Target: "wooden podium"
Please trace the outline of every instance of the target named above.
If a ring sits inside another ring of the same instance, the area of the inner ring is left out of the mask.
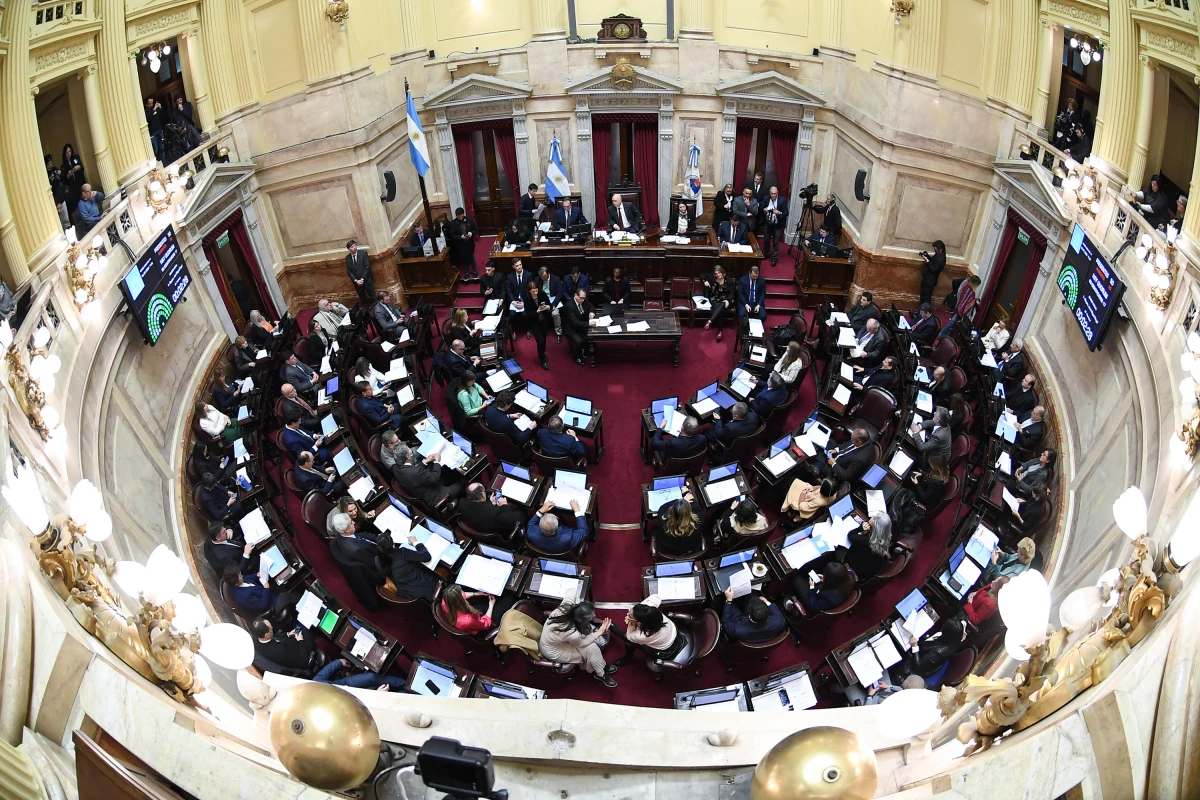
[[[855,266],[853,250],[847,258],[814,257],[806,241],[803,247],[803,260],[797,262],[794,277],[802,308],[814,308],[831,301],[837,309],[845,308],[849,299],[855,276]]]
[[[411,308],[422,297],[434,306],[453,306],[456,299],[458,275],[458,270],[450,264],[448,248],[443,248],[436,256],[403,258],[397,258],[397,272]]]

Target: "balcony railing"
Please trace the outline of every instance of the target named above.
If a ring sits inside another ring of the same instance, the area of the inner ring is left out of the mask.
[[[45,37],[63,32],[67,28],[96,22],[94,7],[95,0],[42,0],[42,2],[35,2],[30,6],[31,40],[35,42]],[[10,2],[10,11],[13,10],[14,3]]]
[[[1062,166],[1071,157],[1067,153],[1054,147],[1046,140],[1031,134],[1026,131],[1019,129],[1015,131],[1009,155],[1010,158],[1032,161],[1051,173],[1058,167]]]
[[[227,162],[234,162],[238,160],[235,143],[231,133],[222,133],[206,141],[167,166],[177,165],[181,171],[185,169],[193,174],[197,180],[208,167],[215,163]]]

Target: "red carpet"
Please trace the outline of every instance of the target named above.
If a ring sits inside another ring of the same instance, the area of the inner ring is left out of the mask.
[[[723,343],[715,342],[715,332],[685,327],[678,369],[663,357],[601,362],[597,368],[581,367],[570,360],[567,344],[548,339],[549,373],[537,363],[535,343],[519,335],[515,354],[529,376],[560,400],[568,392],[589,397],[604,414],[606,450],[601,463],[588,469],[591,480],[599,487],[601,531],[587,558],[594,571],[592,593],[594,601],[630,603],[641,600],[641,568],[653,562],[638,529],[609,529],[605,525],[641,523],[641,484],[649,481],[653,472],[638,453],[640,411],[653,399],[669,395],[690,396],[702,385],[726,376],[734,363],[733,331],[728,329]],[[816,626],[806,632],[799,649],[789,641],[771,651],[769,661],[743,664],[727,675],[715,653],[701,664],[701,677],[683,676],[656,684],[639,657],[615,674],[620,688],[609,691],[585,673],[570,682],[538,673],[526,677],[524,662],[515,655],[505,668],[483,647],[466,658],[464,644],[443,632],[435,641],[431,631],[432,621],[427,607],[364,613],[367,618],[400,639],[409,654],[424,651],[487,675],[545,689],[551,696],[669,708],[676,692],[749,679],[805,661],[817,671],[830,651],[880,621],[907,592],[924,582],[940,555],[951,528],[957,505],[952,503],[939,517],[926,521],[924,543],[903,574],[872,596],[864,597],[851,616],[838,618],[827,632]],[[322,539],[307,529],[301,516],[299,499],[287,494],[286,501],[297,544],[316,576],[340,598],[362,613]],[[774,269],[764,262],[764,277],[782,279],[769,285],[769,308],[795,309],[797,303],[789,282],[795,263],[786,255]],[[789,418],[789,428],[798,425],[816,406],[816,387],[810,370]],[[443,390],[434,384],[432,406],[443,420],[449,422]],[[460,305],[479,307],[476,284],[470,283],[460,294]],[[605,655],[611,663],[623,653],[622,642],[611,643]],[[768,326],[788,321],[790,310],[771,313]],[[624,610],[600,611],[624,627]],[[481,241],[478,262],[482,268],[491,239]],[[404,676],[409,663],[401,658],[392,672]],[[836,706],[839,696],[822,699]],[[766,509],[773,518],[778,506]]]

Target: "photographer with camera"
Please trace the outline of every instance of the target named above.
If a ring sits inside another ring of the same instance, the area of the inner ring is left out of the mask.
[[[786,235],[786,227],[788,211],[788,200],[780,195],[777,187],[771,186],[765,202],[760,205],[760,212],[763,216],[765,234],[764,257],[770,257],[772,266],[777,265],[780,247]]]
[[[840,209],[837,205],[837,199],[835,195],[831,193],[826,199],[825,204],[825,210],[821,227],[832,237],[832,240],[835,244],[839,242],[842,230],[842,218]],[[815,183],[811,188],[816,191]]]
[[[920,304],[924,305],[931,302],[932,293],[939,279],[940,274],[944,268],[946,263],[945,246],[943,240],[937,240],[932,243],[933,254],[922,250],[920,254],[926,263],[922,276],[920,290]]]

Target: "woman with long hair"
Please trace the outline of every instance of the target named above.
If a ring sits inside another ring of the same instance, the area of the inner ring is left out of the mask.
[[[232,442],[241,437],[242,433],[239,425],[212,405],[202,402],[197,402],[193,411],[199,420],[199,425],[202,430],[209,435],[215,437],[219,436],[226,442]]]
[[[782,507],[781,512],[790,512],[794,521],[800,521],[809,519],[822,509],[832,504],[835,500],[840,484],[836,479],[826,478],[818,485],[813,485],[799,479],[795,479],[789,488]]]
[[[732,282],[728,280],[723,267],[719,264],[714,267],[712,278],[703,281],[705,295],[710,300],[711,306],[710,318],[703,327],[706,331],[715,324],[717,331],[717,342],[722,340],[725,312],[731,307],[735,290]]]
[[[249,317],[250,325],[250,340],[256,344],[261,345],[268,344],[273,339],[274,325],[263,317],[263,315],[257,310],[252,310]]]
[[[492,629],[496,598],[484,592],[465,591],[458,584],[452,584],[443,590],[441,598],[441,610],[456,630],[463,633],[477,634]],[[487,605],[486,611],[481,611],[469,602],[473,598],[486,599]]]
[[[256,348],[252,347],[244,336],[238,335],[234,341],[234,351],[233,355],[235,367],[240,375],[244,377],[251,375],[258,365],[256,359]]]
[[[924,473],[915,471],[910,475],[913,491],[917,498],[926,509],[932,510],[940,503],[945,493],[945,488],[950,476],[948,463],[942,455],[938,454],[929,456],[929,467]]]
[[[469,355],[478,355],[480,341],[480,337],[474,334],[465,308],[455,308],[452,313],[448,331],[448,342],[459,340],[463,341]]]
[[[75,212],[81,198],[82,187],[87,181],[84,165],[79,155],[75,152],[72,143],[66,143],[63,148],[60,167],[61,177],[67,195],[66,200],[69,218],[74,219]]]
[[[457,401],[468,416],[479,416],[491,399],[485,388],[477,382],[475,374],[470,371],[465,371],[459,380],[459,390],[457,394]]]
[[[704,540],[699,507],[695,505],[694,497],[687,491],[682,499],[669,502],[659,510],[661,525],[660,535],[656,539],[658,553],[663,556],[675,557],[696,552],[702,548]]]
[[[367,538],[377,535],[377,531],[372,524],[377,512],[363,510],[351,496],[343,496],[327,516],[327,533],[331,539],[339,534],[332,525],[337,514],[347,514],[355,525],[355,530]]]
[[[734,500],[729,510],[718,522],[714,529],[715,544],[722,544],[730,539],[740,536],[756,536],[768,530],[770,526],[765,516],[752,496],[748,496],[743,500]]]
[[[310,321],[307,339],[308,343],[308,359],[311,366],[319,366],[323,358],[329,351],[331,340],[317,320],[314,319]]]
[[[679,635],[674,622],[660,610],[661,600],[659,594],[653,594],[631,608],[625,619],[627,630],[625,634],[626,644],[626,654],[615,664],[622,665],[629,662],[639,646],[654,659],[671,660],[682,650],[686,643],[686,638]]]
[[[367,357],[363,356],[357,359],[351,375],[351,383],[356,384],[362,382],[368,383],[371,387],[373,392],[377,394],[389,391],[391,386],[383,374],[376,370]]]
[[[598,626],[594,625],[595,615],[594,604],[586,601],[575,603],[564,601],[551,613],[543,627],[539,643],[539,647],[544,657],[554,662],[579,664],[596,679],[609,688],[616,688],[617,682],[611,676],[619,668],[614,664],[610,665],[605,662],[601,647],[608,642],[606,637],[612,621],[606,617]]]
[[[797,341],[789,343],[784,353],[777,362],[773,371],[780,374],[786,383],[790,386],[795,383],[805,365],[800,356],[803,349],[801,343]]]
[[[216,370],[212,387],[214,403],[220,411],[227,413],[232,413],[240,398],[240,387],[234,387],[228,382],[227,371],[222,367]]]
[[[861,579],[877,575],[884,571],[891,561],[892,531],[891,519],[886,513],[881,511],[870,517],[862,524],[861,528],[850,532],[848,536],[849,547],[846,556],[846,565]]]

